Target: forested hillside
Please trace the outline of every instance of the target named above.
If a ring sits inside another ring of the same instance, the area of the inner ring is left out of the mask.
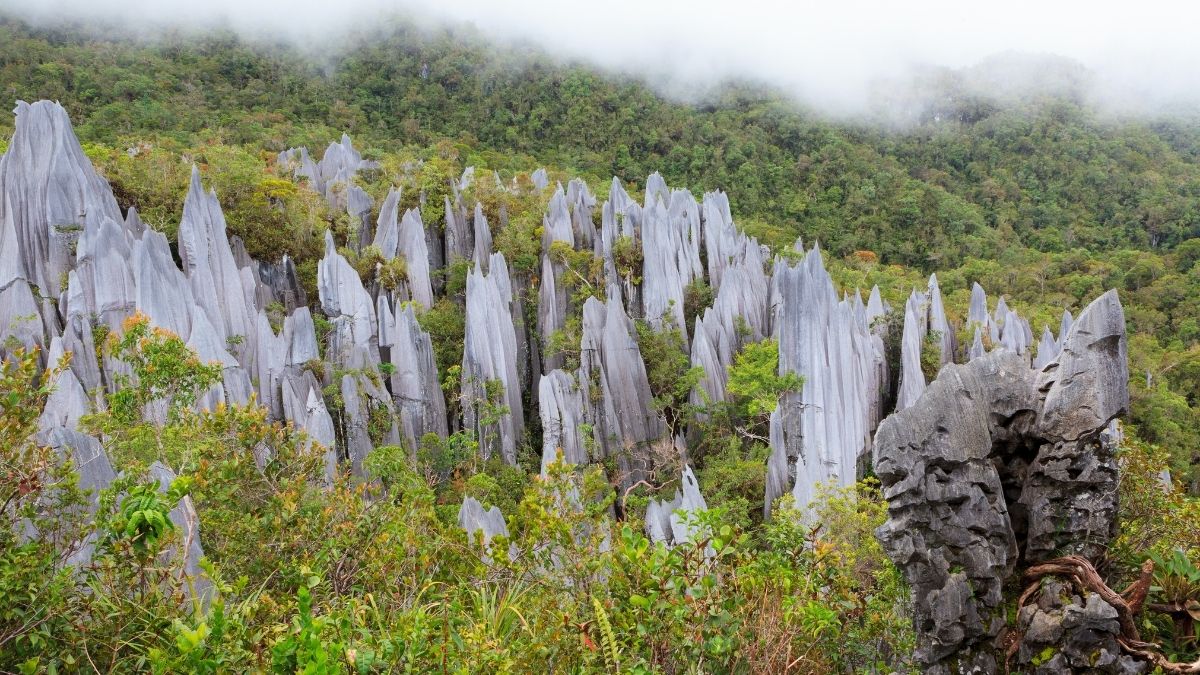
[[[613,174],[632,184],[654,171],[698,193],[723,187],[733,194],[732,210],[740,225],[774,246],[788,246],[798,235],[820,244],[868,277],[939,270],[945,292],[966,292],[973,280],[1016,301],[1037,328],[1109,287],[1122,289],[1133,335],[1134,423],[1142,437],[1171,449],[1177,474],[1191,477],[1200,441],[1200,266],[1200,125],[1193,119],[1113,119],[1067,98],[1046,98],[1005,106],[968,93],[952,72],[925,91],[931,102],[916,126],[894,129],[822,119],[768,90],[729,85],[690,105],[664,99],[643,83],[555,62],[535,52],[497,49],[466,28],[426,33],[399,21],[330,46],[263,45],[226,34],[160,36],[140,42],[104,37],[100,29],[36,29],[10,18],[0,24],[0,79],[6,99],[59,99],[125,206],[137,205],[144,219],[170,233],[181,209],[188,172],[180,157],[200,162],[220,194],[233,232],[242,236],[252,256],[266,259],[287,251],[313,266],[320,250],[312,208],[271,209],[278,189],[268,156],[295,145],[318,147],[348,131],[369,156],[398,163],[426,159],[413,180],[427,190],[434,223],[445,179],[472,165],[510,175],[544,164],[563,177],[580,176],[599,187]]]
[[[1110,606],[1140,614],[1137,625],[1097,620],[1115,653],[1166,663],[1194,658],[1200,495],[1200,117],[1113,117],[1070,92],[989,99],[957,71],[912,84],[902,116],[827,117],[764,85],[730,82],[679,101],[641,80],[491,41],[469,28],[418,29],[400,18],[320,45],[255,40],[220,30],[133,36],[114,26],[35,26],[0,16],[0,99],[17,105],[17,118],[0,114],[0,460],[0,670],[27,672],[911,672],[992,642],[1001,623],[1038,645],[1015,575],[1056,555],[1087,554],[1109,588],[1129,588]],[[1069,657],[1047,647],[1014,656],[1050,672]],[[1065,590],[1060,615],[1096,604]],[[961,410],[978,424],[936,417]],[[966,593],[938,605],[943,587]],[[946,653],[926,644],[941,630]]]

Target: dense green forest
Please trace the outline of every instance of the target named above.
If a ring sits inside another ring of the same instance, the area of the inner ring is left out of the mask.
[[[828,118],[765,86],[732,82],[679,102],[642,81],[552,59],[532,49],[498,47],[467,28],[420,30],[399,19],[319,47],[262,42],[223,32],[125,36],[112,27],[38,27],[0,17],[0,99],[57,99],[69,112],[86,153],[111,185],[122,208],[136,206],[146,223],[174,239],[193,162],[218,195],[230,229],[259,260],[291,254],[315,305],[316,268],[327,228],[345,242],[347,218],[275,166],[278,152],[303,144],[315,153],[344,132],[381,167],[356,179],[377,203],[397,185],[405,208],[420,203],[425,223],[439,224],[448,184],[468,166],[524,182],[538,166],[560,181],[583,176],[602,201],[614,174],[635,194],[652,171],[695,192],[727,190],[737,224],[785,256],[797,237],[820,243],[835,281],[846,291],[878,284],[894,308],[936,271],[952,318],[961,325],[973,281],[1006,298],[1039,331],[1109,288],[1119,289],[1129,325],[1131,392],[1120,532],[1103,567],[1113,583],[1131,580],[1145,555],[1168,556],[1173,546],[1197,552],[1197,501],[1159,488],[1163,467],[1194,495],[1200,488],[1200,118],[1116,119],[1069,95],[1000,102],[969,93],[961,74],[948,72],[924,93],[932,103],[906,125]],[[668,549],[651,545],[634,516],[602,537],[613,502],[632,514],[649,499],[645,490],[617,497],[595,469],[580,474],[556,467],[544,482],[525,466],[475,465],[463,433],[418,449],[415,467],[401,448],[381,447],[367,461],[373,482],[314,485],[319,468],[298,437],[252,408],[177,414],[163,428],[121,417],[118,404],[85,420],[127,474],[105,492],[92,519],[66,468],[51,469],[37,482],[18,470],[0,471],[0,496],[15,495],[0,513],[57,535],[18,545],[7,530],[0,542],[0,669],[27,672],[436,672],[662,672],[907,672],[913,639],[903,580],[872,535],[886,514],[875,480],[823,494],[807,514],[761,521],[765,444],[746,441],[734,428],[766,422],[755,404],[795,385],[772,380],[779,355],[769,341],[746,351],[730,373],[732,404],[715,414],[695,450],[699,479],[713,511],[699,522],[702,543]],[[30,355],[7,362],[0,374],[0,443],[15,466],[49,468],[51,452],[30,441],[49,381]],[[196,590],[159,554],[174,543],[163,516],[185,492],[194,499],[205,537],[206,573],[221,598],[210,607],[187,602]],[[491,194],[480,180],[473,194],[492,215],[502,204],[509,219],[494,241],[518,273],[537,270],[544,198]],[[178,339],[148,332],[133,318],[129,330],[145,340],[100,346],[128,360],[184,374],[160,385],[186,400],[216,376],[186,359]],[[659,411],[681,416],[694,378],[671,333],[638,335]],[[513,536],[481,553],[453,522],[464,494],[502,508]],[[419,319],[433,339],[440,373],[456,372],[463,350],[462,309],[445,297]],[[54,546],[94,527],[99,553],[82,590]],[[190,468],[169,493],[139,492],[135,477],[157,455]],[[1164,620],[1143,629],[1178,657],[1194,652],[1195,638]],[[447,296],[462,294],[463,265],[445,273]],[[254,450],[266,443],[276,455],[266,468],[255,465]],[[366,278],[377,261],[343,250]],[[6,149],[14,120],[0,116],[0,153]],[[560,508],[583,493],[588,509]],[[48,501],[72,517],[45,517]],[[151,401],[162,390],[131,393]]]
[[[1037,329],[1110,287],[1121,291],[1130,321],[1135,426],[1142,438],[1170,449],[1176,474],[1200,489],[1200,301],[1200,123],[1194,118],[1114,119],[1068,96],[1002,104],[971,93],[955,72],[925,86],[928,105],[916,124],[900,128],[825,119],[770,89],[729,84],[690,104],[665,99],[643,82],[606,75],[583,65],[563,65],[533,51],[495,48],[467,28],[421,31],[400,20],[318,49],[247,41],[233,33],[171,34],[140,40],[116,38],[98,28],[35,28],[10,18],[0,22],[0,81],[6,99],[59,99],[125,206],[136,205],[146,220],[169,233],[177,223],[188,176],[184,158],[201,163],[220,195],[233,232],[243,237],[251,254],[267,260],[287,251],[313,271],[320,252],[315,202],[282,211],[269,207],[281,188],[270,165],[274,153],[299,144],[317,149],[348,131],[371,158],[388,158],[393,166],[424,160],[409,182],[430,192],[424,221],[438,223],[445,179],[469,164],[509,176],[546,165],[559,178],[581,176],[602,193],[613,174],[633,187],[653,171],[696,192],[726,189],[739,225],[775,247],[786,247],[798,236],[850,261],[847,287],[937,271],[945,292],[965,294],[974,280],[1014,301]],[[905,284],[880,283],[898,302]],[[870,250],[877,265],[850,255]],[[12,122],[0,118],[0,144]],[[377,200],[387,189],[382,178],[373,190]]]

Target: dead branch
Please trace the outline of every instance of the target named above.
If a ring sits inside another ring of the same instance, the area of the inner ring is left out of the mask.
[[[1133,616],[1144,607],[1153,571],[1153,562],[1148,560],[1142,565],[1139,578],[1119,595],[1108,587],[1088,560],[1080,556],[1069,556],[1044,562],[1029,568],[1023,576],[1030,585],[1021,595],[1018,604],[1018,610],[1023,607],[1039,586],[1040,580],[1048,575],[1068,578],[1079,592],[1095,592],[1106,602],[1117,610],[1121,633],[1117,639],[1123,650],[1135,657],[1146,661],[1171,675],[1200,675],[1200,660],[1190,664],[1172,662],[1159,651],[1157,645],[1141,641]]]

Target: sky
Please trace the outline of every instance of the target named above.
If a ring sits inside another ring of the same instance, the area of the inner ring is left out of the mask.
[[[736,1],[610,0],[589,3],[539,0],[0,0],[0,8],[40,21],[62,16],[115,18],[140,27],[169,23],[201,27],[210,23],[228,24],[250,35],[288,36],[304,44],[336,39],[336,32],[398,11],[435,22],[471,23],[486,36],[502,41],[527,40],[544,47],[551,55],[588,61],[605,68],[639,74],[675,92],[744,74],[776,85],[810,104],[835,112],[860,109],[882,82],[902,81],[917,69],[932,67],[967,68],[1000,53],[1062,56],[1082,64],[1091,74],[1095,99],[1132,110],[1200,101],[1200,2],[1152,0],[1117,2],[1110,0],[920,0]],[[1036,71],[1009,71],[1010,77],[1036,79]]]

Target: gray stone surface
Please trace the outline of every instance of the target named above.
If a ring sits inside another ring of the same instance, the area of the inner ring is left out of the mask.
[[[407,447],[415,451],[425,433],[434,433],[443,438],[448,435],[446,405],[437,370],[433,347],[429,334],[421,329],[411,304],[397,307],[393,314],[385,297],[379,299],[380,330],[379,335],[380,347],[388,347],[388,359],[394,371],[386,378],[400,419],[401,429]]]
[[[872,331],[862,299],[839,298],[824,266],[820,250],[813,247],[796,266],[778,260],[772,280],[774,301],[773,331],[779,343],[779,373],[792,372],[805,378],[801,392],[783,396],[773,436],[773,451],[768,466],[768,476],[787,476],[797,507],[804,508],[812,500],[816,483],[831,481],[844,486],[856,481],[859,460],[868,451],[872,432],[878,422],[881,366],[884,362],[882,339]],[[777,496],[778,483],[769,480],[764,508],[768,509]]]
[[[606,304],[590,297],[583,307],[583,334],[581,342],[581,367],[577,379],[583,391],[583,399],[587,405],[585,419],[593,428],[596,459],[616,458],[617,476],[610,477],[626,488],[645,478],[655,466],[651,446],[666,435],[666,423],[654,410],[651,393],[634,326],[613,289]]]
[[[464,426],[474,431],[480,443],[480,451],[485,458],[497,453],[506,463],[515,464],[517,448],[523,438],[524,422],[518,363],[519,356],[516,333],[511,312],[512,288],[503,254],[495,253],[491,259],[489,272],[485,274],[478,266],[468,274],[466,286],[466,311],[462,381]],[[491,381],[498,382],[499,396],[497,400],[488,402],[487,383]],[[498,415],[488,415],[487,408],[493,406],[507,407],[507,411]],[[499,417],[495,424],[486,424],[487,417]]]
[[[590,462],[587,450],[589,438],[585,436],[584,420],[585,406],[582,392],[574,377],[561,370],[554,370],[540,378],[539,406],[543,437],[541,471],[544,476],[549,465],[556,461],[561,451],[564,464],[584,465]]]
[[[1023,635],[1013,659],[1013,665],[1022,671],[1037,675],[1056,675],[1063,672],[1131,675],[1149,671],[1148,665],[1123,654],[1117,639],[1120,634],[1117,611],[1097,594],[1089,593],[1084,597],[1060,579],[1050,578],[1044,582],[1018,616],[1017,627]]]
[[[1067,337],[1057,358],[1036,372],[1015,349],[1000,349],[962,365],[947,365],[915,404],[889,417],[879,427],[874,444],[875,468],[889,505],[889,519],[876,533],[890,557],[903,571],[913,589],[915,620],[919,640],[918,659],[930,673],[956,672],[953,663],[971,662],[992,673],[999,666],[989,645],[1004,622],[1002,588],[1014,573],[1019,553],[1029,562],[1072,551],[1096,559],[1115,533],[1117,471],[1110,422],[1128,409],[1125,321],[1115,293],[1111,290],[1088,306]],[[1021,324],[1004,306],[1005,330]]]
[[[410,298],[426,309],[434,305],[434,295],[431,277],[431,267],[426,237],[426,228],[417,209],[408,209],[403,215],[398,228],[397,255],[405,259],[407,274],[406,283]]]
[[[47,429],[38,434],[36,441],[54,450],[59,459],[69,459],[74,470],[78,475],[78,488],[87,492],[88,501],[85,507],[89,519],[93,519],[99,507],[99,492],[109,487],[116,478],[116,474],[103,448],[97,439],[65,427],[60,426]],[[79,542],[61,542],[65,545],[73,545],[74,550],[67,559],[67,564],[79,566],[91,561],[98,535],[94,531]]]
[[[686,338],[688,330],[684,318],[684,289],[695,279],[704,277],[700,262],[700,221],[698,208],[692,195],[685,190],[667,191],[660,175],[654,173],[647,185],[647,201],[642,214],[643,267],[641,288],[644,316],[656,329],[668,325],[680,329]]]
[[[509,533],[502,512],[495,506],[485,510],[480,502],[471,496],[465,496],[458,515],[458,523],[473,539],[479,531],[485,544],[495,537],[500,536],[508,537]]]
[[[645,531],[652,541],[672,546],[688,543],[694,543],[700,532],[693,519],[696,513],[707,510],[707,505],[699,489],[698,482],[690,466],[685,465],[680,476],[680,486],[671,500],[650,499],[645,518]],[[715,553],[709,544],[706,549],[709,556]]]

